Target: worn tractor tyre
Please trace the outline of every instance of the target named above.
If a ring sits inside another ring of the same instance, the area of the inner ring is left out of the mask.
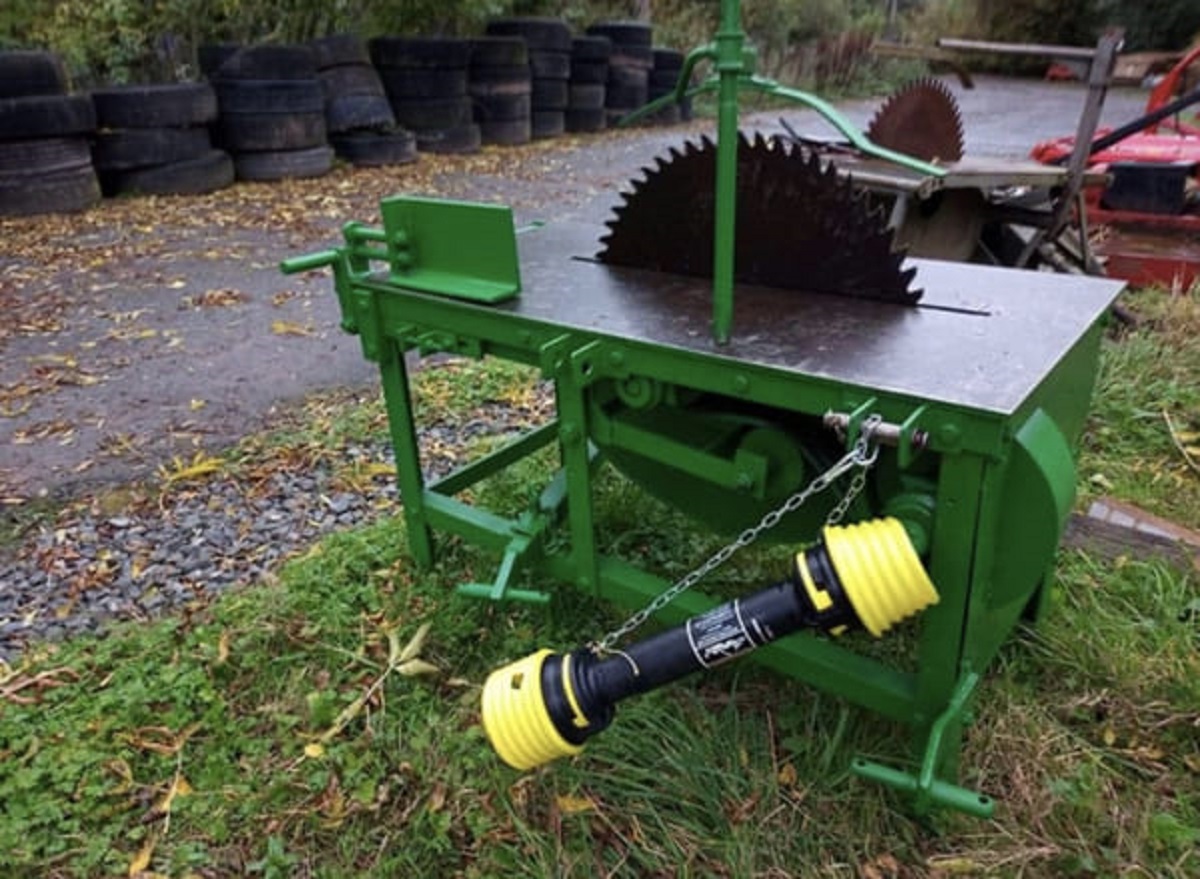
[[[653,70],[667,70],[677,72],[683,69],[685,58],[684,53],[678,50],[666,48],[654,48],[652,52],[653,64]]]
[[[474,68],[509,67],[515,66],[526,67],[530,64],[530,55],[527,44],[521,36],[510,36],[494,35],[475,38],[471,40],[470,68],[474,79]]]
[[[532,138],[532,129],[531,120],[528,114],[523,118],[478,121],[482,143],[488,145],[515,146],[529,143]]]
[[[212,87],[206,83],[173,84],[117,87],[97,90],[92,93],[98,126],[103,129],[182,127],[207,124],[217,118],[217,99]]]
[[[100,199],[101,193],[95,172],[90,165],[54,174],[0,176],[0,216],[24,216],[47,213],[80,211],[92,206]]]
[[[607,128],[607,111],[603,108],[596,110],[578,109],[569,107],[565,113],[565,124],[567,132],[576,133],[591,133],[603,131]]]
[[[579,36],[572,39],[571,56],[573,61],[590,62],[607,62],[611,55],[612,49],[612,40],[606,36],[592,35],[590,36]]]
[[[261,45],[243,47],[229,55],[215,70],[209,79],[218,80],[278,80],[289,79],[310,80],[316,77],[316,58],[312,49],[303,45]]]
[[[653,55],[652,50],[646,47],[634,46],[625,46],[615,45],[609,60],[610,67],[626,67],[642,69],[648,72],[654,68]]]
[[[400,125],[418,131],[452,130],[470,124],[472,117],[472,102],[470,97],[405,101],[393,101],[393,110]]]
[[[471,42],[465,39],[445,37],[399,37],[385,36],[372,39],[369,43],[369,50],[372,61],[377,68],[464,68],[468,66],[471,53]]]
[[[328,132],[339,133],[362,129],[371,129],[382,130],[394,127],[396,120],[391,104],[385,96],[352,94],[336,96],[330,99],[325,108],[326,123]]]
[[[159,195],[195,195],[210,192],[230,185],[234,179],[233,164],[228,154],[219,150],[212,150],[200,157],[133,170],[108,172],[100,175],[105,193],[110,196],[132,194]]]
[[[325,145],[327,132],[324,112],[310,113],[226,113],[220,117],[218,128],[220,146],[232,152],[276,151],[299,150]]]
[[[533,78],[560,79],[565,79],[570,76],[571,56],[568,52],[552,52],[539,50],[530,52],[530,69]]]
[[[570,69],[570,81],[578,83],[595,84],[603,84],[607,82],[609,74],[609,65],[607,61],[602,62],[588,61],[572,61]]]
[[[568,81],[564,79],[533,79],[531,91],[532,105],[534,109],[542,111],[562,111],[567,107],[569,100],[569,94]]]
[[[310,178],[324,175],[333,168],[334,150],[328,146],[318,146],[304,149],[252,152],[235,155],[233,160],[237,179],[245,181],[267,182],[290,178]]]
[[[5,139],[38,138],[84,134],[89,134],[97,130],[95,109],[91,98],[85,95],[44,95],[12,98],[0,98],[0,132]]]
[[[234,43],[214,43],[200,45],[197,50],[197,57],[198,67],[202,75],[207,79],[212,79],[216,76],[219,69],[231,56],[243,48],[242,44]]]
[[[581,110],[604,110],[606,99],[606,86],[598,84],[585,84],[571,83],[569,87],[568,109]]]
[[[386,92],[379,74],[370,64],[349,64],[322,69],[318,74],[318,78],[324,90],[327,100],[346,95],[365,95],[384,96]]]
[[[187,128],[154,128],[107,130],[97,133],[92,148],[92,159],[98,171],[122,171],[201,158],[213,149],[207,126],[194,126]]]
[[[522,81],[500,82],[470,82],[468,90],[469,95],[476,100],[486,100],[493,97],[503,97],[530,96],[532,91],[532,82],[527,78]]]
[[[660,92],[673,90],[677,82],[681,72],[677,70],[673,71],[668,70],[662,71],[656,69],[650,72],[648,80],[648,84],[652,92],[657,89]]]
[[[361,133],[332,136],[331,142],[337,155],[357,166],[371,167],[406,164],[416,161],[418,157],[415,137],[411,132],[400,130],[398,131],[377,133]]]
[[[478,152],[482,143],[480,127],[472,123],[445,129],[415,132],[418,151],[442,154],[468,154]]]
[[[494,95],[486,97],[475,97],[474,102],[474,118],[477,123],[505,121],[529,121],[532,110],[531,100],[529,94],[523,95]]]
[[[311,40],[308,45],[313,54],[316,66],[319,71],[340,66],[357,65],[371,65],[371,59],[366,42],[356,35],[343,33],[329,35]]]
[[[644,22],[627,20],[599,22],[590,26],[586,29],[587,36],[602,36],[611,39],[614,50],[619,46],[632,46],[643,47],[648,49],[652,47],[652,26]]]
[[[73,170],[91,165],[91,155],[88,141],[82,137],[63,137],[61,138],[29,139],[10,141],[0,141],[0,176],[13,177],[36,175],[51,175]]]
[[[393,102],[432,99],[447,99],[458,98],[466,95],[468,79],[466,68],[384,68],[379,72],[386,93]]]
[[[45,95],[62,95],[66,89],[66,79],[61,60],[53,53],[42,51],[0,51],[0,98],[9,98]]]
[[[559,52],[569,52],[571,48],[571,34],[569,26],[562,20],[555,17],[511,17],[496,19],[487,23],[485,30],[488,35],[517,36],[524,38],[530,50],[541,50]]]
[[[626,112],[636,109],[647,103],[649,98],[648,87],[644,84],[640,86],[614,85],[610,83],[606,88],[606,107],[610,109],[616,109]]]
[[[515,86],[523,86],[528,89],[532,80],[529,66],[502,66],[500,67],[473,67],[470,71],[468,86],[468,91],[472,93],[507,92],[512,93]]]
[[[612,65],[609,69],[609,76],[607,84],[610,89],[614,88],[647,89],[649,82],[649,73],[646,69]]]
[[[323,113],[325,108],[325,93],[320,82],[314,78],[309,80],[295,79],[271,80],[236,80],[218,81],[215,85],[218,104],[222,115],[233,113],[261,113],[272,114],[295,113]]]
[[[537,139],[544,139],[559,136],[565,133],[565,112],[560,110],[554,111],[536,110],[531,113],[531,122],[532,138]]]

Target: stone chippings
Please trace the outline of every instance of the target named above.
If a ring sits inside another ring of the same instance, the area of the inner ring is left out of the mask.
[[[300,470],[281,468],[252,481],[236,476],[216,476],[203,483],[185,484],[165,492],[158,506],[148,503],[116,515],[95,514],[84,507],[28,536],[9,561],[0,559],[0,661],[15,663],[29,642],[62,639],[81,633],[101,632],[109,621],[149,619],[210,599],[229,587],[259,583],[285,559],[307,549],[323,535],[400,512],[398,491],[392,474],[376,476],[353,492],[345,490],[328,462]],[[353,461],[393,463],[390,447],[352,446],[339,451],[338,471]],[[446,439],[452,444],[484,433],[507,433],[501,426],[466,423]],[[446,474],[452,461],[426,461],[428,480]]]

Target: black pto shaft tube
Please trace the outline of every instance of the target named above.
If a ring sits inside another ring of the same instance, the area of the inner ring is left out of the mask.
[[[483,723],[490,740],[504,761],[519,769],[531,768],[561,756],[578,753],[585,740],[612,723],[617,702],[725,662],[801,629],[817,629],[837,634],[851,627],[863,626],[878,636],[893,624],[935,602],[938,598],[901,524],[893,518],[844,527],[826,527],[822,542],[795,557],[790,578],[750,595],[724,603],[681,624],[602,657],[585,648],[561,655],[545,649],[491,674],[483,690]]]

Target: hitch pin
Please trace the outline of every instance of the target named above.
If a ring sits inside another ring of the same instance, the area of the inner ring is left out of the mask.
[[[880,421],[871,426],[870,439],[880,444],[894,447],[901,444],[903,433],[903,426],[892,422]],[[847,413],[829,411],[823,417],[823,422],[825,426],[836,431],[843,440],[851,423],[851,415]],[[928,441],[928,435],[926,431],[914,428],[911,433],[910,444],[915,449],[923,449]]]

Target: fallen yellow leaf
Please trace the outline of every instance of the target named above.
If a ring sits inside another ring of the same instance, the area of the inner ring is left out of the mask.
[[[590,798],[585,796],[563,795],[556,796],[556,804],[561,811],[566,814],[578,814],[595,810],[595,802]]]
[[[314,331],[312,327],[282,320],[276,320],[271,322],[271,330],[274,334],[281,335],[289,335],[308,336],[313,335]]]

